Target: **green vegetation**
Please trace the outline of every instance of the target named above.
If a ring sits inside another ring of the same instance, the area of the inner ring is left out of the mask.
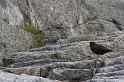
[[[33,44],[32,43],[31,48],[37,48],[45,46],[44,45],[44,41],[45,37],[43,36],[46,36],[42,33],[38,34],[35,35],[35,40]]]
[[[23,30],[27,32],[34,33],[32,34],[39,32],[36,28],[36,27],[30,24],[21,24],[19,27]]]
[[[21,29],[34,35],[34,41],[31,46],[31,48],[37,48],[45,46],[44,45],[45,34],[41,31],[37,30],[36,27],[30,24],[22,24],[18,27]]]

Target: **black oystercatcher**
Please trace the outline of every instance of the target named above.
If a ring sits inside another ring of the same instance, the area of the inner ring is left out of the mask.
[[[90,42],[89,48],[90,46],[91,51],[97,55],[96,61],[100,61],[101,62],[100,60],[97,60],[100,56],[106,54],[104,53],[112,52],[112,50],[105,47],[100,44],[96,44],[95,42]]]
[[[102,55],[106,54],[104,53],[112,52],[112,50],[105,47],[100,44],[96,44],[95,42],[90,42],[90,45],[89,46],[92,52],[96,54],[97,56],[96,60],[94,61],[95,65],[95,67],[93,69],[93,76],[94,76],[97,70],[100,66],[97,65],[97,61],[101,62],[101,65],[104,65],[104,63],[99,60],[97,60],[99,56],[100,57]]]
[[[100,44],[96,44],[95,42],[90,42],[90,45],[89,45],[92,52],[98,55],[102,55],[109,52],[111,52],[113,51],[105,47]]]

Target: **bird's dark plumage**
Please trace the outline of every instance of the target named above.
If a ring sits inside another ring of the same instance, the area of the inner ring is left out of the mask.
[[[94,42],[90,42],[90,48],[93,53],[97,54],[102,55],[109,52],[111,52],[113,51],[99,44],[97,44]]]

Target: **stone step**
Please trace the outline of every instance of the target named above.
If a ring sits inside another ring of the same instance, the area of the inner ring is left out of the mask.
[[[47,59],[45,58],[50,59],[58,59],[59,60],[60,59],[61,60],[65,58],[62,58],[62,53],[64,52],[58,52],[60,51],[56,52],[49,51],[51,52],[43,52],[45,53],[37,52],[19,52],[12,55],[11,57],[7,58],[3,58],[3,64],[5,65],[9,65],[13,63],[24,62],[32,61],[42,59]],[[8,62],[12,61],[14,61],[12,63],[8,63]],[[67,60],[68,60],[68,59],[67,58]]]
[[[118,56],[120,57],[113,58],[109,58],[105,60],[105,66],[111,66],[115,65],[122,64],[124,63],[124,56]]]
[[[83,43],[82,44],[83,46],[84,42],[80,42],[80,43],[76,42],[74,43],[65,44],[59,45],[53,45],[40,48],[34,48],[28,51],[30,52],[34,52],[47,51],[53,51],[62,50],[71,49],[76,47],[80,45],[79,44]]]
[[[32,64],[32,62],[29,62],[29,66],[26,67],[26,66],[23,66],[21,67],[21,65],[16,65],[16,67],[18,67],[18,68],[13,68],[14,66],[11,66],[12,68],[8,68],[4,70],[15,74],[30,74],[30,75],[38,75],[38,76],[44,76],[45,77],[48,76],[49,73],[52,70],[56,68],[70,68],[70,69],[89,69],[89,70],[92,70],[94,68],[95,65],[99,66],[100,67],[101,63],[99,62],[94,63],[95,60],[84,60],[84,61],[65,62],[64,60],[63,62],[57,62],[55,60],[50,60],[50,61],[55,61],[56,62],[50,63],[46,61],[49,61],[49,60],[44,60],[44,62],[41,61],[35,61],[35,62],[33,62],[34,64],[33,65],[31,65]],[[40,63],[37,65],[37,62]],[[27,62],[26,64],[28,64]],[[33,70],[32,72],[31,70]],[[44,63],[45,62],[45,63]],[[46,62],[47,62],[47,63]],[[35,64],[36,64],[36,65]],[[35,74],[36,73],[36,74]]]
[[[0,71],[0,82],[59,82],[61,81],[47,79],[42,77],[30,76],[25,74],[21,75],[17,75],[9,73],[3,72]]]
[[[93,78],[92,77],[92,71],[89,69],[77,69],[63,68],[54,68],[56,69],[52,69],[50,72],[48,77],[47,78],[54,79],[58,80],[56,79],[61,80],[71,80],[75,79],[80,80],[85,80]]]
[[[123,82],[124,82],[124,79],[92,79],[90,80],[84,82]],[[81,81],[83,82],[85,81]]]
[[[124,75],[124,70],[121,70],[112,72],[104,73],[96,73],[95,78],[103,77],[107,77],[116,76]]]
[[[78,42],[80,43],[76,43],[61,45],[57,45],[49,47],[40,48],[29,50],[31,51],[23,52],[19,52],[14,54],[9,57],[11,58],[5,58],[3,59],[3,63],[5,66],[9,65],[13,63],[24,62],[32,61],[42,59],[48,58],[49,59],[56,59],[60,60],[73,61],[77,61],[85,59],[92,59],[96,57],[96,55],[91,53],[90,49],[87,49],[85,48],[83,43],[86,43],[84,42]],[[9,62],[8,64],[9,60],[13,60],[15,62],[10,63]],[[53,47],[54,48],[58,48],[56,49],[51,49]],[[39,50],[41,51],[37,51],[37,49]],[[50,49],[46,49],[49,48],[50,48]]]
[[[20,62],[9,65],[9,67],[14,68],[24,67],[33,66],[41,66],[47,64],[58,62],[68,62],[66,60],[62,60],[52,59],[46,58],[44,59],[35,60],[26,62]]]
[[[92,79],[124,79],[124,76],[122,75],[118,75],[120,76],[116,76],[104,77],[95,78],[95,77]]]
[[[42,74],[42,76],[46,74],[42,72],[41,71],[41,67],[22,67],[18,68],[7,68],[3,70],[6,72],[12,73],[18,75],[25,74],[35,76],[41,76],[41,72]]]
[[[104,58],[101,58],[101,60],[102,62],[97,61],[95,64],[96,58],[95,60],[96,55],[92,53],[90,49],[86,49],[85,45],[83,44],[87,42],[82,41],[84,42],[77,42],[69,44],[46,46],[48,47],[38,48],[32,49],[26,52],[19,52],[14,54],[10,56],[11,57],[9,58],[14,60],[14,63],[8,65],[12,68],[8,68],[4,69],[4,71],[13,73],[18,75],[25,74],[37,76],[44,77],[52,79],[65,80],[72,81],[76,79],[77,80],[86,80],[91,79],[94,72],[94,67],[99,66],[97,67],[102,67],[97,70],[97,72],[92,80],[95,79],[101,79],[103,81],[104,78],[109,79],[119,79],[120,77],[118,76],[123,76],[124,74],[123,67],[124,69],[123,64],[124,56],[120,56],[121,53],[112,53],[109,55],[115,55],[108,58],[106,58],[103,56]],[[104,63],[104,65],[103,65],[103,61]],[[121,78],[122,80],[123,78],[123,77]],[[121,57],[116,57],[119,56]],[[115,57],[114,59],[112,58]],[[89,58],[91,59],[86,59]],[[105,43],[107,43],[106,41]],[[93,58],[95,59],[92,59]],[[117,78],[114,78],[115,77]]]
[[[124,64],[119,64],[117,65],[104,67],[99,68],[97,72],[100,73],[105,73],[117,71],[122,70],[124,70]]]
[[[88,82],[124,82],[124,63],[123,65],[124,61],[124,56],[120,56],[118,55],[117,57],[113,58],[106,58],[104,62],[104,67],[99,68],[96,73],[92,79],[85,81]],[[116,53],[119,54],[121,53]]]

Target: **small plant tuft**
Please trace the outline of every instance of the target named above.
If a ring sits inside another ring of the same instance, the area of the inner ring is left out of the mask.
[[[44,41],[45,37],[44,33],[39,33],[41,34],[36,34],[35,36],[35,40],[33,44],[32,43],[31,48],[37,48],[45,46],[44,45]]]
[[[23,30],[27,32],[34,33],[32,34],[39,32],[36,28],[36,27],[30,24],[28,24],[24,23],[26,24],[21,24],[19,27]]]
[[[32,34],[34,34],[34,41],[31,46],[31,48],[37,48],[45,46],[44,45],[45,34],[41,31],[37,30],[36,27],[30,24],[22,24],[18,27],[21,29]]]

